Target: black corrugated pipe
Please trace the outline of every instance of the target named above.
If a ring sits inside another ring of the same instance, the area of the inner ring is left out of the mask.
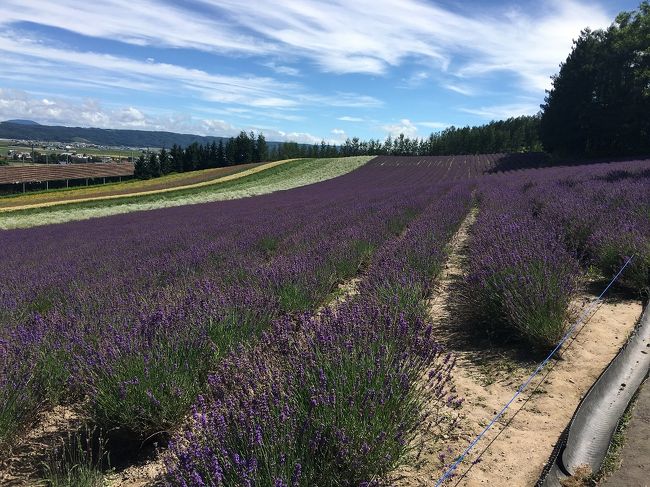
[[[575,474],[578,467],[587,466],[595,473],[599,470],[608,450],[613,434],[620,419],[633,396],[645,379],[650,369],[650,307],[646,306],[636,329],[625,345],[590,389],[580,403],[568,428],[551,458],[550,467],[545,470],[537,485],[544,487],[560,487],[563,479]]]

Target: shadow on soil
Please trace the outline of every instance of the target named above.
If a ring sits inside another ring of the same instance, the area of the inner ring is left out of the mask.
[[[12,449],[7,464],[10,474],[9,479],[1,479],[1,485],[16,486],[34,485],[29,482],[38,482],[49,477],[48,471],[70,468],[87,468],[119,477],[127,469],[148,465],[157,458],[161,449],[167,446],[169,436],[161,436],[143,442],[119,432],[106,433],[95,427],[91,426],[81,417],[75,414],[68,418],[62,418],[50,427]],[[151,486],[162,485],[162,480],[147,482]]]
[[[471,312],[464,297],[466,293],[462,280],[456,280],[450,284],[449,293],[452,299],[446,303],[446,318],[439,326],[445,347],[453,353],[461,353],[464,359],[468,360],[470,366],[478,371],[486,383],[503,380],[515,372],[533,368],[546,357],[549,351],[540,351],[522,340],[517,340],[509,330],[497,331],[492,325],[480,319],[476,313]],[[640,299],[646,304],[648,296],[628,288],[615,286],[609,289],[602,301],[613,304]],[[609,283],[605,278],[590,281],[583,291],[588,299],[595,299]],[[563,361],[561,350],[555,356],[553,360]],[[579,318],[578,313],[570,318],[570,324]]]

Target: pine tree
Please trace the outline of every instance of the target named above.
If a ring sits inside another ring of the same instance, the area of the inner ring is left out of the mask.
[[[148,160],[148,171],[150,176],[155,178],[161,176],[161,169],[159,161],[156,152],[150,152]]]
[[[269,160],[268,146],[264,135],[260,132],[257,137],[256,144],[256,160],[253,162],[263,162]]]
[[[134,166],[134,177],[141,179],[148,179],[151,177],[149,171],[147,160],[146,161],[145,156],[142,152],[136,160]]]
[[[178,145],[174,144],[171,149],[170,154],[172,161],[173,172],[174,171],[178,173],[182,173],[184,169],[184,157],[183,150]]]
[[[223,140],[220,140],[217,148],[216,155],[216,167],[223,167],[227,165],[226,157],[223,142]]]
[[[162,174],[169,174],[172,170],[172,161],[168,152],[163,147],[158,156],[160,168]]]

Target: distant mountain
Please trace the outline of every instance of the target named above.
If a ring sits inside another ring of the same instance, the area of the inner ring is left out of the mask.
[[[156,148],[164,147],[169,148],[175,144],[185,147],[195,142],[202,144],[223,141],[225,143],[228,137],[205,136],[159,131],[125,130],[41,125],[34,122],[23,120],[11,120],[0,123],[0,138],[9,139],[52,141],[67,143],[72,142],[82,142],[107,146],[147,147]],[[269,142],[270,148],[280,142]]]
[[[31,120],[19,119],[11,119],[13,120],[8,120],[4,122],[6,123],[10,123],[18,125],[21,125],[40,126],[40,124],[36,122]]]

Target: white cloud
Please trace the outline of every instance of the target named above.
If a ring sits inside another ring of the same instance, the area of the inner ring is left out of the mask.
[[[300,76],[300,70],[296,68],[288,66],[283,65],[279,65],[274,62],[268,62],[262,64],[262,65],[271,69],[278,74],[282,74],[290,76]]]
[[[0,54],[3,58],[3,69],[0,73],[0,79],[28,79],[34,76],[42,77],[44,70],[49,74],[42,82],[63,85],[94,87],[102,86],[121,90],[125,88],[140,91],[177,94],[180,88],[208,101],[225,104],[237,104],[260,108],[292,108],[301,105],[325,105],[339,107],[357,107],[380,106],[381,101],[373,97],[353,93],[311,94],[300,84],[284,82],[268,77],[222,75],[172,64],[146,61],[93,52],[83,52],[46,46],[41,42],[20,37],[10,32],[0,36]]]
[[[466,96],[473,96],[477,93],[473,89],[463,85],[447,83],[442,85],[443,87],[444,88]]]
[[[200,122],[204,131],[201,133],[207,134],[211,134],[227,136],[236,136],[242,130],[223,120],[213,119],[205,119]]]
[[[345,116],[340,117],[336,118],[341,121],[352,122],[363,122],[364,120],[363,118],[359,117]]]
[[[307,58],[326,72],[381,74],[410,59],[425,63],[430,70],[448,71],[460,77],[479,77],[503,70],[517,78],[525,89],[538,90],[549,87],[549,77],[569,52],[572,41],[586,25],[595,28],[608,26],[610,19],[603,7],[584,0],[548,0],[534,9],[503,7],[467,10],[461,13],[447,8],[442,4],[418,0],[333,0],[329,2],[318,0],[259,0],[254,8],[239,0],[198,0],[199,11],[161,0],[107,0],[100,2],[81,0],[64,0],[53,2],[46,0],[4,0],[0,5],[0,23],[5,25],[23,22],[42,24],[85,35],[141,45],[187,48],[232,55]],[[293,68],[274,65],[278,73],[293,75]]]
[[[512,10],[506,18],[509,25],[503,40],[494,35],[487,35],[481,45],[481,50],[485,54],[485,58],[476,58],[459,70],[459,76],[470,77],[500,71],[505,71],[517,74],[522,80],[524,87],[532,91],[540,91],[550,87],[550,75],[557,71],[559,62],[563,61],[570,51],[572,40],[578,37],[580,30],[588,26],[593,28],[606,27],[612,21],[600,6],[574,1],[551,0],[548,4],[547,15],[537,18],[518,9]]]
[[[149,0],[106,0],[99,2],[89,2],[85,0],[65,0],[54,2],[47,0],[4,0],[0,5],[0,24],[8,24],[18,22],[33,22],[66,30],[87,36],[109,39],[141,46],[146,45],[197,49],[214,52],[226,52],[256,54],[273,52],[277,49],[273,45],[251,35],[243,35],[222,17],[209,15],[200,15],[186,8],[163,1]]]
[[[238,0],[203,0],[217,10],[224,12],[236,23],[293,55],[300,55],[310,59],[324,70],[339,73],[381,74],[411,58],[424,62],[430,70],[449,71],[463,77],[480,77],[496,71],[505,71],[518,78],[525,89],[539,90],[550,86],[549,77],[568,53],[572,42],[586,25],[593,28],[606,27],[610,22],[609,16],[601,6],[582,0],[548,0],[534,11],[508,7],[495,8],[489,13],[485,10],[474,9],[461,14],[434,3],[421,0],[358,0],[354,2],[307,0],[294,1],[270,0],[259,2],[253,11]],[[425,78],[420,71],[405,82],[421,83]]]
[[[460,108],[460,111],[479,116],[486,119],[493,120],[498,120],[525,115],[533,115],[540,111],[539,105],[532,102],[519,102],[521,103],[516,103],[488,106],[483,106],[479,108]]]
[[[403,79],[401,85],[398,86],[401,88],[416,88],[421,86],[424,82],[430,78],[430,75],[426,72],[420,71],[412,74],[407,78]]]
[[[348,136],[345,130],[339,128],[335,128],[330,131],[333,135],[333,137],[328,141],[330,144],[334,144],[336,145],[344,143]]]
[[[338,92],[332,95],[314,95],[298,96],[299,99],[314,105],[325,105],[335,107],[358,108],[374,108],[383,106],[383,102],[375,97],[353,93],[343,92]]]
[[[416,125],[408,119],[401,119],[398,123],[385,125],[382,127],[389,135],[394,136],[398,136],[401,134],[412,138],[417,136],[418,129]]]
[[[102,126],[136,127],[210,130],[210,124],[176,114],[157,117],[152,111],[128,106],[111,109],[96,106],[96,102],[75,103],[74,110],[51,94],[70,89],[110,97],[115,93],[146,93],[150,98],[164,96],[185,110],[184,103],[203,107],[192,110],[214,124],[214,130],[235,130],[237,125],[307,120],[307,107],[343,107],[342,122],[365,122],[390,133],[417,134],[417,127],[444,128],[443,122],[412,122],[407,119],[381,126],[374,115],[357,117],[354,108],[382,108],[383,101],[369,95],[345,92],[315,92],[306,85],[308,63],[326,72],[383,75],[403,64],[410,67],[402,83],[413,88],[428,81],[465,96],[478,96],[477,80],[505,73],[522,91],[539,94],[550,85],[550,79],[583,27],[606,27],[611,20],[604,7],[586,0],[543,0],[533,8],[505,7],[450,9],[442,2],[422,0],[328,0],[258,0],[254,8],[239,0],[199,0],[181,3],[164,0],[105,0],[97,3],[84,0],[1,0],[0,13],[0,86],[33,86],[37,79],[43,94],[17,102],[24,112],[34,111],[44,120]],[[45,30],[33,28],[35,23],[80,35],[110,40],[115,52],[128,52],[118,43],[206,52],[246,60],[257,67],[266,66],[270,76],[220,74],[219,67],[198,69],[190,67],[192,56],[176,56],[178,65],[160,61],[168,58],[154,49],[138,50],[138,58],[100,52],[92,52],[43,37]],[[516,96],[513,103],[498,105],[488,101],[458,110],[488,119],[538,112],[538,104]],[[314,136],[300,132],[277,132],[278,138],[293,134],[305,141]],[[221,113],[206,113],[220,107]],[[399,81],[403,73],[389,79]]]
[[[63,121],[68,122],[72,120],[76,121],[75,125],[90,125],[100,127],[107,127],[114,122],[116,127],[125,127],[121,124],[125,121],[124,112],[128,108],[113,112],[108,112],[101,107],[96,102],[88,100],[79,104],[74,105],[62,100],[39,99],[33,98],[25,92],[0,88],[0,120],[15,118],[33,119],[42,123],[59,123]]]
[[[319,144],[323,139],[308,133],[298,132],[288,132],[277,130],[264,130],[265,137],[269,140],[278,141],[289,141],[304,144]],[[333,143],[330,138],[330,143]],[[325,142],[328,142],[327,138]]]
[[[248,131],[252,130],[264,132],[268,140],[277,141],[293,141],[301,143],[319,143],[321,138],[308,133],[298,132],[285,132],[272,127],[247,126],[236,126],[222,119],[193,117],[171,113],[148,113],[133,106],[108,108],[93,100],[85,100],[80,103],[66,99],[38,99],[23,91],[0,88],[0,120],[18,118],[31,119],[40,123],[58,125],[70,125],[74,119],[74,126],[90,127],[153,130],[161,130],[202,135],[235,136],[242,130]],[[333,137],[329,142],[334,143]]]
[[[50,76],[72,79],[81,84],[86,83],[92,85],[102,83],[116,88],[129,87],[129,82],[133,83],[138,90],[172,92],[180,87],[189,90],[205,99],[225,103],[235,103],[253,106],[292,106],[296,104],[289,96],[290,92],[300,88],[292,84],[280,82],[271,78],[247,76],[226,76],[166,63],[144,62],[129,58],[91,52],[83,52],[49,47],[39,42],[27,39],[20,39],[12,35],[0,35],[0,51],[9,54],[4,59],[5,69],[0,77],[17,73],[33,74],[39,70],[42,77],[43,68],[49,65],[48,74],[43,81],[47,82]],[[33,67],[32,58],[39,63],[37,70]]]
[[[141,111],[136,108],[132,107],[127,107],[120,110],[116,112],[117,118],[120,122],[122,126],[138,128],[142,128],[146,127],[147,122],[145,116]]]

